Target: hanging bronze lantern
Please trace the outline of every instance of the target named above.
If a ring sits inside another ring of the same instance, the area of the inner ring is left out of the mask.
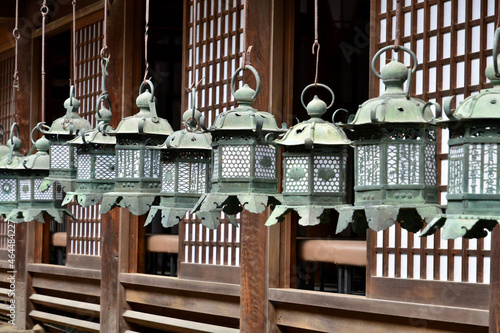
[[[283,220],[285,215],[294,210],[298,213],[299,217],[298,223],[305,226],[318,224],[322,221],[327,221],[329,211],[333,209],[337,210],[346,204],[346,170],[347,150],[351,142],[347,137],[342,129],[335,125],[320,118],[333,105],[334,95],[330,88],[320,83],[307,86],[303,91],[301,97],[301,102],[311,118],[292,127],[285,134],[283,138],[275,141],[276,145],[284,147],[283,160],[283,199],[282,204],[276,206],[266,223],[269,226]],[[332,94],[332,101],[329,106],[316,96],[305,106],[303,99],[305,93],[309,88],[318,86],[326,89]]]
[[[6,216],[6,220],[17,223],[28,222],[35,220],[44,223],[44,213],[48,215],[59,223],[64,223],[64,214],[74,217],[69,210],[61,207],[63,195],[62,189],[60,185],[56,183],[43,192],[38,189],[40,185],[49,174],[49,168],[50,160],[48,152],[50,147],[49,141],[43,136],[36,143],[32,141],[37,150],[37,154],[31,154],[25,157],[19,158],[17,165],[13,170],[17,174],[18,182],[18,205]],[[35,129],[39,129],[40,123],[32,132],[32,136]]]
[[[438,202],[437,169],[437,146],[435,121],[430,107],[433,103],[428,103],[410,96],[410,86],[412,73],[416,70],[418,62],[413,52],[407,48],[399,47],[413,58],[414,68],[409,70],[404,64],[393,60],[383,67],[379,75],[374,66],[382,53],[393,49],[392,45],[379,50],[372,60],[372,72],[386,84],[386,90],[381,96],[367,101],[361,105],[356,114],[351,116],[344,127],[353,130],[355,138],[353,142],[355,151],[355,205],[351,208],[343,207],[340,211],[337,232],[344,230],[350,222],[354,222],[357,230],[366,225],[377,231],[386,229],[397,221],[408,231],[415,232],[423,228],[423,220],[429,221],[441,212]],[[403,84],[407,81],[407,90],[403,90]]]
[[[160,206],[152,206],[145,225],[149,225],[158,212],[161,212],[161,222],[164,227],[170,227],[179,223],[202,195],[208,192],[211,148],[211,134],[201,132],[200,124],[204,124],[204,118],[199,111],[195,109],[194,104],[195,99],[193,90],[192,109],[185,112],[183,118],[185,129],[172,133],[162,146],[156,148],[161,150],[161,171],[162,175],[161,188],[161,199]]]
[[[0,215],[5,217],[10,214],[12,210],[17,208],[19,200],[19,193],[18,188],[19,180],[15,169],[19,166],[24,156],[19,151],[22,145],[22,141],[19,137],[19,128],[17,123],[13,123],[11,127],[10,137],[7,143],[9,150],[8,154],[0,159]],[[17,135],[13,134],[16,129]]]
[[[45,191],[55,182],[59,183],[65,192],[70,192],[75,190],[75,182],[77,174],[77,162],[75,159],[74,148],[67,143],[83,130],[88,132],[91,128],[90,123],[85,119],[81,118],[78,113],[80,103],[74,96],[74,86],[70,87],[70,97],[64,102],[64,106],[67,111],[64,116],[55,120],[49,129],[46,125],[40,130],[50,142],[50,171],[49,176],[45,178],[40,187],[40,191]]]
[[[156,115],[156,100],[154,96],[154,87],[151,81],[147,80],[141,84],[136,104],[140,110],[136,115],[125,118],[119,124],[116,129],[108,131],[109,135],[116,137],[115,156],[115,175],[114,190],[103,195],[100,214],[104,214],[117,206],[128,208],[133,215],[143,215],[147,213],[160,193],[161,184],[160,163],[160,150],[148,147],[161,145],[173,131],[169,123]],[[145,82],[149,87],[151,94],[145,86]]]
[[[212,172],[210,193],[203,194],[193,210],[198,216],[204,225],[210,228],[218,228],[221,211],[228,215],[230,222],[235,223],[233,216],[245,209],[253,213],[260,213],[264,211],[266,206],[277,202],[277,154],[276,148],[271,144],[274,138],[285,130],[278,129],[274,116],[267,112],[255,110],[252,106],[260,90],[260,76],[252,66],[247,65],[244,69],[248,69],[255,75],[257,86],[255,91],[246,84],[235,92],[234,89],[237,76],[244,68],[238,68],[232,77],[231,86],[232,93],[238,105],[235,109],[225,111],[217,116],[212,126],[208,131],[212,133]]]
[[[470,96],[461,103],[453,113],[450,106],[453,97],[446,100],[443,108],[449,120],[439,122],[439,125],[449,129],[448,180],[447,205],[446,214],[441,214],[433,219],[423,231],[421,236],[427,236],[432,234],[438,229],[442,227],[441,235],[443,239],[452,239],[460,237],[471,238],[478,238],[485,237],[500,221],[500,172],[498,159],[500,155],[500,114],[499,110],[500,94],[500,72],[497,67],[499,62],[497,50],[500,34],[500,29],[496,29],[493,51],[493,63],[488,66],[485,71],[486,77],[494,84],[492,88],[481,90],[478,94]]]
[[[112,118],[112,108],[110,99],[106,89],[106,79],[108,71],[109,59],[106,58],[102,60],[102,88],[103,92],[99,97],[96,104],[96,119],[98,123],[96,128],[89,132],[81,131],[80,135],[67,143],[75,148],[75,156],[78,166],[76,181],[76,188],[75,192],[67,192],[62,205],[69,203],[75,196],[79,205],[86,207],[97,204],[101,201],[103,194],[112,191],[114,187],[114,181],[116,174],[115,147],[116,143],[116,137],[109,134],[113,129],[108,125]],[[108,103],[109,109],[100,104],[105,101]]]

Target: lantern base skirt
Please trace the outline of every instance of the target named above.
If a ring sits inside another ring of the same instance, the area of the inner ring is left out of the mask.
[[[76,220],[75,216],[70,211],[66,209],[50,208],[42,209],[39,208],[35,209],[14,209],[6,218],[7,221],[11,221],[15,223],[30,222],[35,220],[44,223],[44,213],[48,215],[52,218],[59,223],[63,223],[65,214],[71,217]]]
[[[270,226],[283,221],[285,216],[293,210],[297,212],[299,216],[298,224],[304,226],[312,226],[317,225],[324,222],[329,222],[330,220],[328,215],[330,210],[335,210],[339,212],[342,207],[352,207],[347,205],[331,206],[313,206],[307,205],[303,206],[281,205],[277,205],[266,222],[266,226]]]
[[[444,214],[440,214],[433,219],[421,233],[420,236],[428,236],[434,234],[437,230],[441,228],[441,239],[455,239],[459,237],[470,238],[482,238],[487,236],[488,232],[492,230],[496,225],[500,223],[500,216],[478,216],[464,215]]]
[[[65,178],[46,177],[42,182],[39,187],[39,191],[43,192],[47,190],[53,183],[58,182],[61,186],[64,192],[70,192],[75,191],[76,187],[76,181]]]
[[[161,223],[164,228],[172,227],[176,225],[183,219],[185,215],[189,210],[189,209],[178,208],[161,206],[153,206],[150,210],[148,216],[144,225],[150,224],[158,213],[162,214],[161,215]]]
[[[101,206],[99,214],[104,214],[108,212],[112,209],[118,206],[124,208],[128,208],[131,214],[138,216],[147,214],[154,202],[157,196],[156,194],[146,193],[128,193],[112,192],[110,193],[105,193],[102,199]]]
[[[62,203],[63,206],[69,204],[76,196],[78,204],[83,207],[88,207],[97,204],[102,200],[103,194],[101,193],[86,193],[68,192],[65,197]]]
[[[403,228],[411,232],[418,232],[423,226],[423,221],[428,222],[440,214],[442,214],[441,208],[437,205],[376,205],[372,206],[358,206],[342,207],[339,211],[339,218],[336,233],[341,233],[351,223],[357,233],[363,228],[369,228],[377,231],[381,231],[386,229],[393,225],[397,220]]]

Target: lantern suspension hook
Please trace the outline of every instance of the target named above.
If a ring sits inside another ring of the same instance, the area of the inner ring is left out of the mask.
[[[318,0],[315,0],[315,21],[314,25],[315,33],[315,38],[314,42],[312,46],[312,54],[316,54],[316,62],[315,79],[314,84],[318,86],[318,77],[319,61],[319,57],[320,47],[318,33],[318,17],[319,19],[318,10]]]
[[[73,13],[72,22],[72,53],[73,55],[72,59],[73,63],[73,85],[77,84],[76,80],[77,76],[77,72],[76,51],[76,0],[72,0],[72,15]],[[72,101],[71,99],[70,104],[72,107]]]
[[[18,42],[20,37],[20,33],[18,27],[18,16],[19,0],[16,0],[15,15],[15,26],[12,32],[13,37],[15,41],[15,54],[13,80],[13,88],[17,90],[19,90],[19,82],[18,61]]]
[[[101,59],[105,59],[109,60],[110,56],[109,47],[108,49],[107,40],[107,26],[108,6],[108,0],[104,0],[104,8],[103,29],[103,46],[100,51],[100,55]]]
[[[103,100],[107,101],[109,107],[109,111],[112,112],[112,106],[108,91],[107,90],[106,80],[108,75],[109,61],[109,57],[107,58],[102,58],[101,62],[102,76],[102,82],[101,86],[102,90],[101,94],[100,94],[96,103],[97,116],[101,119],[102,115],[100,111],[100,104]]]
[[[395,25],[396,23],[395,40],[393,48],[395,52],[400,50],[401,30],[401,14],[402,16],[401,9],[401,0],[396,0],[396,20]]]
[[[438,118],[441,113],[441,107],[438,103],[434,102],[428,102],[426,103],[425,103],[422,109],[422,116],[429,124],[433,124],[435,123],[435,119]],[[436,113],[434,117],[429,120],[428,121],[425,117],[425,113],[426,109],[432,107],[430,106],[434,106],[436,109]]]
[[[149,0],[146,0],[145,21],[145,32],[144,37],[145,49],[144,47],[145,55],[145,72],[143,80],[143,83],[146,83],[149,72],[148,51],[148,43],[149,23],[149,9],[150,5]]]
[[[51,129],[46,124],[45,126],[45,122],[39,122],[31,131],[30,136],[30,140],[33,145],[35,145],[34,134],[37,129],[40,133],[45,134],[46,132],[47,131]],[[44,127],[46,128],[43,128]]]
[[[335,111],[334,112],[332,116],[332,122],[336,127],[337,125],[337,123],[335,123],[335,117],[338,112],[343,112],[348,113],[350,112],[346,109],[344,108],[340,108]]]
[[[381,74],[376,70],[376,64],[378,60],[378,59],[381,55],[383,53],[394,48],[394,46],[390,45],[388,45],[379,50],[375,55],[372,60],[371,65],[371,69],[375,76],[382,80]],[[399,49],[402,50],[410,55],[413,60],[414,64],[413,69],[412,67],[411,71],[413,74],[416,70],[418,65],[418,60],[415,54],[409,49],[403,46],[399,46]]]
[[[497,59],[498,55],[498,45],[500,38],[500,27],[498,27],[495,32],[495,35],[493,45],[493,67],[495,72],[495,76],[498,77],[500,77],[500,72],[499,72]]]
[[[13,151],[17,151],[21,148],[22,142],[19,137],[20,133],[18,124],[15,122],[11,125],[10,132],[10,140],[9,138],[10,147],[7,161],[7,165],[12,163]],[[17,134],[14,133],[17,132]]]
[[[327,106],[327,109],[330,109],[333,105],[335,99],[335,95],[333,91],[326,85],[319,83],[313,83],[315,84],[311,84],[305,87],[301,94],[301,100],[302,106],[306,109],[308,108],[304,102],[304,96],[307,90],[308,90],[313,87],[320,87],[325,89],[331,94],[332,98],[331,104]]]
[[[458,120],[454,115],[454,110],[451,109],[451,103],[455,97],[453,94],[453,96],[446,98],[443,102],[443,109],[446,116],[451,120]]]
[[[139,95],[143,93],[143,89],[145,88],[145,84],[148,85],[151,92],[151,97],[148,101],[149,109],[151,114],[151,118],[152,122],[157,123],[158,123],[158,116],[157,116],[155,100],[154,93],[154,86],[150,80],[146,80],[141,83],[139,90]]]
[[[40,7],[40,12],[42,16],[42,25],[41,48],[41,103],[41,112],[42,122],[45,118],[45,29],[46,17],[49,11],[48,7],[46,5],[46,0],[43,0],[41,8]]]
[[[245,69],[248,69],[253,73],[256,80],[256,87],[255,92],[252,97],[253,98],[250,99],[255,100],[255,99],[259,93],[261,88],[261,83],[260,76],[254,67],[250,65],[245,65],[245,67],[241,67],[236,70],[233,75],[231,81],[231,92],[234,97],[235,93],[235,87],[236,79],[240,72]]]

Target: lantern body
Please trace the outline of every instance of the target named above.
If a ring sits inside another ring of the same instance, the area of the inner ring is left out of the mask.
[[[136,103],[140,110],[136,115],[123,119],[115,130],[110,130],[109,135],[116,137],[115,156],[115,175],[113,191],[104,193],[100,213],[104,214],[116,206],[127,208],[133,215],[142,215],[147,213],[160,193],[161,181],[160,151],[150,148],[150,146],[157,146],[162,144],[173,131],[169,123],[165,120],[156,116],[155,101],[154,96],[146,90],[136,99]],[[152,83],[147,81],[152,89]]]
[[[146,225],[150,223],[157,213],[161,211],[161,222],[164,227],[170,227],[175,225],[180,222],[185,215],[196,203],[202,195],[208,192],[211,148],[211,138],[210,134],[191,131],[185,129],[173,133],[164,144],[157,148],[156,152],[161,152],[161,183],[160,204],[157,206],[152,206],[148,217],[146,221]]]
[[[106,132],[97,129],[83,134],[84,137],[79,136],[68,143],[75,149],[75,156],[78,166],[76,177],[76,187],[74,192],[68,192],[63,203],[67,205],[75,196],[79,205],[86,207],[97,204],[102,199],[102,195],[113,190],[114,186],[114,180],[116,176],[116,165],[115,148],[116,138],[108,135]]]
[[[89,122],[79,116],[77,112],[81,102],[72,96],[64,102],[64,106],[67,111],[66,115],[55,120],[48,131],[42,131],[50,143],[50,171],[49,175],[42,183],[40,187],[41,192],[47,190],[53,182],[57,182],[62,186],[64,191],[69,192],[74,191],[75,187],[75,182],[77,175],[77,162],[75,155],[74,147],[68,144],[68,141],[74,139],[77,134],[82,131],[90,131],[91,127]],[[73,92],[73,86],[71,91]]]
[[[337,232],[344,230],[350,222],[357,230],[368,227],[377,231],[384,230],[398,221],[405,230],[416,232],[422,228],[424,221],[429,221],[442,212],[438,203],[437,168],[437,148],[435,119],[430,107],[434,103],[428,103],[412,97],[401,88],[409,76],[409,69],[402,63],[391,61],[382,68],[381,74],[374,72],[386,86],[386,91],[379,97],[369,100],[362,104],[355,115],[350,116],[347,124],[343,126],[354,131],[355,167],[355,198],[354,207],[340,210]],[[375,63],[382,52],[393,47],[386,47],[378,52],[371,64]],[[416,65],[416,57],[409,49],[402,48],[412,56]]]
[[[23,155],[17,151],[22,147],[22,141],[17,137],[13,137],[11,131],[11,137],[8,142],[8,147],[9,151],[5,156],[0,159],[0,215],[7,217],[13,210],[17,208],[19,200],[19,182],[18,173],[15,169],[19,166],[23,159]],[[11,127],[17,126],[16,124]]]
[[[438,122],[441,126],[449,128],[448,180],[447,203],[446,213],[435,217],[422,232],[422,236],[432,235],[437,229],[442,228],[441,235],[443,239],[452,239],[460,237],[471,238],[483,238],[500,222],[500,177],[499,173],[500,115],[497,102],[500,97],[500,72],[497,76],[492,63],[485,70],[486,77],[493,83],[493,88],[481,90],[478,94],[469,97],[462,102],[453,113],[451,109],[451,98],[446,100],[444,104],[444,110],[449,120]],[[497,58],[495,54],[493,59]]]

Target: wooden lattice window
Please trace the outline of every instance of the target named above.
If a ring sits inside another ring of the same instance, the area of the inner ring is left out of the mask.
[[[207,125],[212,124],[216,116],[230,108],[236,106],[231,93],[230,83],[232,74],[239,66],[241,61],[243,24],[242,18],[243,4],[241,0],[230,1],[216,0],[202,0],[198,2],[196,23],[197,29],[197,37],[195,45],[196,59],[194,66],[196,81],[204,78],[199,87],[199,103],[198,108],[205,116]],[[190,264],[218,265],[234,267],[239,266],[240,247],[240,230],[229,223],[225,218],[221,219],[221,226],[216,230],[211,230],[201,225],[200,221],[190,216],[181,222],[180,235],[181,239],[179,277],[191,276]],[[193,66],[192,59],[193,45],[192,36],[193,26],[192,1],[186,0],[185,5],[186,19],[184,25],[187,32],[184,43],[186,64],[183,76],[184,86],[191,86]],[[183,110],[190,106],[190,102],[185,95]],[[229,278],[225,281],[240,281],[234,273],[234,279]],[[241,76],[236,83],[238,88],[241,84]],[[198,274],[194,273],[193,278]]]
[[[435,101],[442,104],[443,99],[456,94],[456,103],[460,102],[470,95],[490,86],[486,80],[484,72],[487,64],[491,62],[496,8],[494,0],[423,1],[407,0],[402,2],[402,15],[400,29],[404,46],[414,50],[420,63],[413,79],[412,95],[423,100]],[[372,276],[465,282],[489,283],[491,236],[478,240],[459,239],[447,241],[441,240],[439,231],[432,237],[421,238],[402,229],[397,225],[385,231],[371,234]],[[379,49],[394,42],[396,27],[396,1],[372,0],[372,10],[376,11],[372,41],[372,54]],[[448,130],[439,130],[438,136],[439,184],[441,204],[446,204],[448,143]],[[371,86],[371,97],[376,96],[386,88],[378,80],[373,80]],[[405,54],[404,59],[405,64],[410,65],[409,56]],[[381,59],[381,66],[391,54]]]
[[[77,21],[76,38],[76,68],[77,72],[76,87],[76,97],[80,100],[81,104],[79,111],[80,116],[86,119],[91,123],[92,127],[96,126],[95,115],[96,102],[101,90],[101,67],[99,53],[102,47],[103,31],[103,26],[102,13],[98,13],[81,19]],[[101,217],[99,214],[100,205],[84,208],[72,202],[69,207],[77,219],[68,218],[69,222],[68,235],[69,239],[68,246],[68,264],[72,264],[72,255],[101,256]]]
[[[0,142],[5,145],[9,136],[10,127],[15,120],[15,112],[12,101],[12,96],[13,90],[12,86],[13,82],[14,60],[13,52],[9,51],[0,54],[0,124],[4,127],[5,133],[4,137]]]

